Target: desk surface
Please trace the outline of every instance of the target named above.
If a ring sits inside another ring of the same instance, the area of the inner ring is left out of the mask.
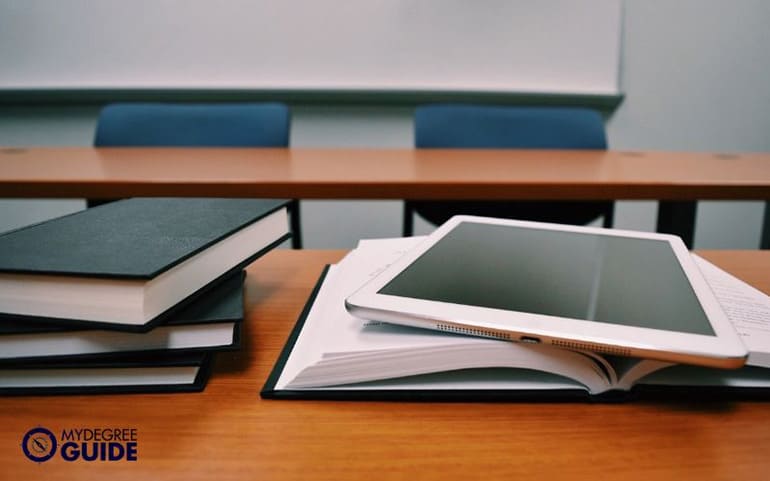
[[[0,197],[66,197],[203,196],[311,198],[512,199],[646,199],[669,200],[725,199],[766,199],[770,194],[770,153],[723,154],[705,153],[530,150],[347,149],[118,148],[62,147],[58,148],[0,148]]]
[[[262,400],[257,396],[324,263],[335,262],[343,256],[343,251],[274,251],[250,267],[246,291],[248,315],[244,348],[240,352],[220,355],[208,388],[198,394],[71,397],[0,398],[0,479],[93,479],[126,480],[256,479],[263,480],[314,479],[338,481],[376,479],[504,479],[653,480],[767,479],[770,463],[765,449],[770,443],[770,406],[762,402],[709,403],[687,402],[675,403],[579,404],[567,403],[413,403],[274,401]],[[25,459],[19,445],[24,433],[38,424],[53,429],[92,427],[137,427],[140,459],[134,463],[69,463],[57,458],[39,466]],[[770,251],[711,251],[703,255],[770,294]]]

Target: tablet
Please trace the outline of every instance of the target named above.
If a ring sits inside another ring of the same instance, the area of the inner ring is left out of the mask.
[[[734,369],[744,365],[748,353],[680,239],[672,235],[456,215],[347,299],[346,308],[360,318],[506,340],[547,344],[602,353]]]

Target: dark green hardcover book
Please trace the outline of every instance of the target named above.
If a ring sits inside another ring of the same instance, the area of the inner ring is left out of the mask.
[[[0,235],[0,318],[25,318],[113,329],[147,331],[214,285],[236,272],[289,237],[288,216],[285,201],[257,199],[217,199],[137,198],[119,201]]]
[[[215,286],[206,294],[195,298],[195,300],[149,332],[141,333],[68,326],[55,322],[32,322],[27,319],[11,319],[0,321],[0,366],[40,360],[67,360],[91,358],[113,353],[145,353],[176,351],[213,351],[237,349],[240,345],[240,333],[244,316],[243,297],[245,272],[241,271]]]
[[[41,361],[0,367],[0,395],[99,394],[132,393],[194,392],[203,390],[209,377],[213,361],[213,354],[206,352],[195,353],[165,353],[139,356],[129,355],[110,355],[92,359],[63,362],[59,361]]]

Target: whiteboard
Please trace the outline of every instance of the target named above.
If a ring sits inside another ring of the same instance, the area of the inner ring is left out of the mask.
[[[621,0],[153,0],[0,0],[0,89],[181,89],[316,90],[557,93],[600,95],[618,95],[622,14]]]

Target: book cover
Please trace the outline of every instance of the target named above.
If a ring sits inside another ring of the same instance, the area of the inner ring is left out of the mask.
[[[285,206],[287,201],[258,199],[181,198],[132,198],[118,201],[11,231],[0,235],[0,273],[69,275],[91,277],[151,279],[214,244]]]

